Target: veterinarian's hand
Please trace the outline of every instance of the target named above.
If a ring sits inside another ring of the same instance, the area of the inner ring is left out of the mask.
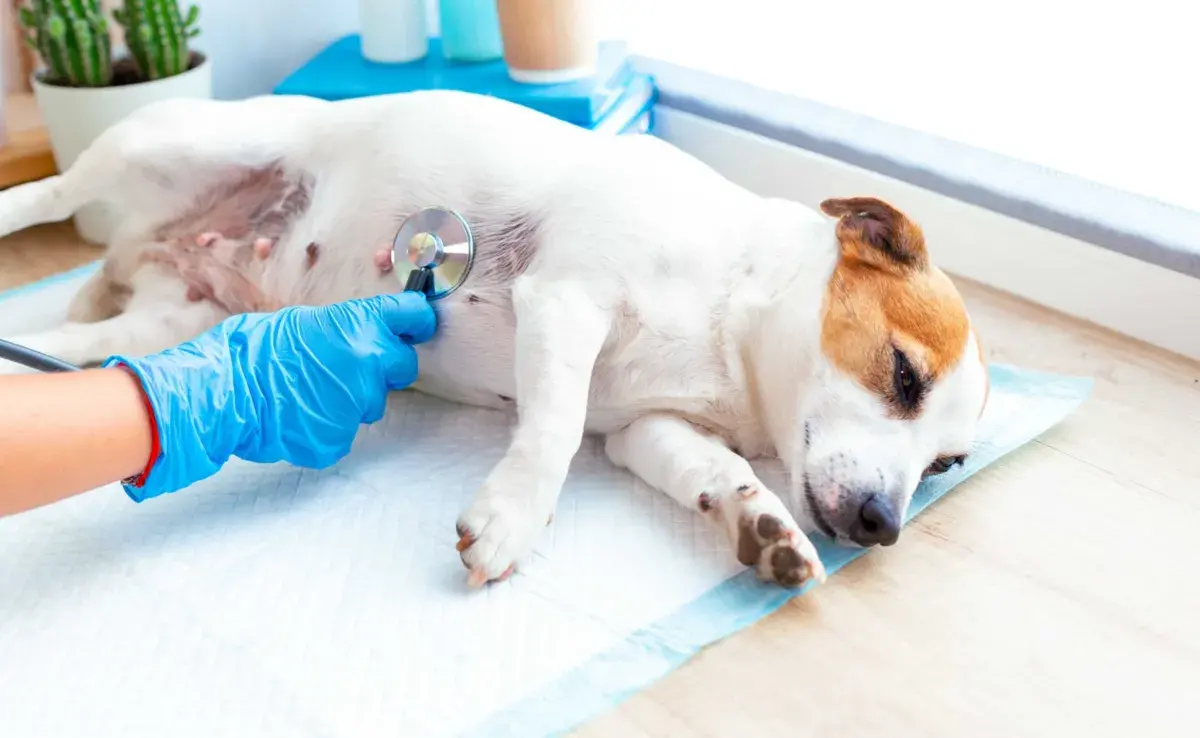
[[[232,457],[263,463],[284,461],[303,467],[324,468],[347,455],[361,424],[373,423],[383,417],[388,390],[402,389],[417,379],[417,356],[411,344],[431,339],[437,324],[433,310],[424,297],[406,292],[321,307],[291,307],[274,313],[238,315],[229,319],[190,342],[146,358],[111,356],[105,366],[124,365],[137,375],[154,410],[161,453],[144,479],[126,484],[128,494],[138,501],[179,489],[214,474]]]

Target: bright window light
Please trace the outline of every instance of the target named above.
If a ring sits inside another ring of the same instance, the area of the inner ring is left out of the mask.
[[[1181,0],[1149,0],[1109,4],[1071,0],[1008,0],[983,3],[966,0],[857,0],[853,2],[786,0],[607,0],[605,24],[610,33],[627,38],[634,52],[738,79],[975,146],[1190,209],[1200,210],[1200,13]]]

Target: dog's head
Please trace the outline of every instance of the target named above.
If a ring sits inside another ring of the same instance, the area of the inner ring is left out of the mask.
[[[863,545],[890,545],[896,541],[912,495],[922,477],[944,472],[965,459],[988,393],[988,378],[979,346],[961,297],[948,277],[929,262],[921,229],[898,210],[875,198],[827,199],[820,209],[837,220],[835,233],[839,253],[822,299],[818,347],[795,409],[792,459],[786,459],[792,472],[794,499],[816,528],[842,542]]]

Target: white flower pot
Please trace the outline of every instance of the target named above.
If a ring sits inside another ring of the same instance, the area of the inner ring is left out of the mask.
[[[66,171],[81,153],[105,130],[147,104],[170,98],[212,98],[211,62],[198,53],[199,63],[184,73],[159,80],[99,88],[76,88],[44,84],[36,73],[31,82],[59,171]],[[83,238],[94,243],[107,244],[116,217],[105,204],[95,203],[80,210],[75,217],[76,228]]]

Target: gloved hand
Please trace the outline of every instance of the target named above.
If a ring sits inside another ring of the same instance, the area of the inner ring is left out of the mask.
[[[388,391],[404,388],[417,379],[417,356],[410,344],[430,340],[437,324],[433,309],[422,294],[402,293],[320,307],[294,307],[271,313],[233,316],[193,341],[145,358],[112,356],[104,366],[126,366],[140,379],[156,422],[160,453],[144,478],[125,482],[125,490],[136,502],[176,490],[215,474],[231,457],[262,463],[285,461],[301,467],[325,468],[347,455],[361,424],[377,422],[383,415]]]

